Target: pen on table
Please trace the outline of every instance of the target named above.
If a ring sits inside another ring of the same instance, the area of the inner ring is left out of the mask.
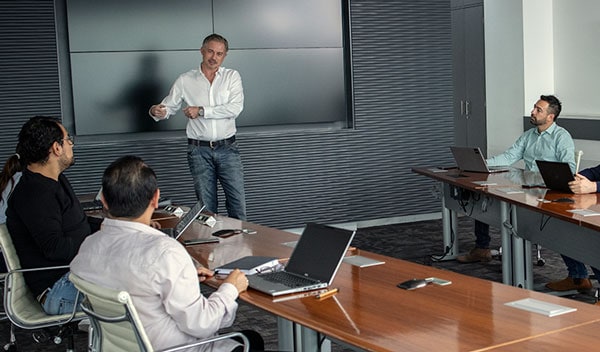
[[[579,171],[579,167],[582,154],[583,156],[583,152],[582,150],[578,150],[576,154],[576,166],[575,173],[576,175]]]
[[[332,296],[338,292],[339,292],[339,289],[337,288],[333,288],[335,289],[332,289],[323,293],[316,295],[316,299],[322,299],[327,298]]]

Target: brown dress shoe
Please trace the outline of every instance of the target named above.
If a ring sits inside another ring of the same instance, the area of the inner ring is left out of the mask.
[[[485,262],[492,261],[491,249],[475,248],[465,255],[461,255],[457,257],[457,261],[461,263]]]
[[[586,278],[576,278],[568,277],[559,281],[547,283],[545,286],[550,289],[554,291],[567,291],[574,290],[583,291],[587,291],[592,289],[592,284],[590,280]]]

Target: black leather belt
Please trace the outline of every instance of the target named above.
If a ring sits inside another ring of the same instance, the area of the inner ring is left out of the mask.
[[[219,146],[224,145],[229,145],[234,143],[236,139],[235,140],[235,135],[231,137],[226,139],[215,141],[205,141],[193,139],[188,139],[188,144],[196,146],[200,146],[209,147],[213,149]]]

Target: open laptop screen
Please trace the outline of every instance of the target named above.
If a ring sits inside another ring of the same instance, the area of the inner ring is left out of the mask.
[[[568,185],[569,182],[574,180],[574,175],[568,163],[562,162],[535,160],[541,175],[547,188],[567,193],[572,193]]]
[[[285,270],[297,274],[301,274],[325,282],[329,282],[334,275],[353,236],[354,232],[314,223],[308,223],[290,258]]]

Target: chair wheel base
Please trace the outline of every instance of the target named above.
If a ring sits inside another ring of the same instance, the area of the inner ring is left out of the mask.
[[[32,333],[32,337],[35,342],[38,343],[45,343],[49,341],[51,337],[46,330],[37,330]]]
[[[16,344],[17,343],[9,343],[5,345],[4,344],[3,349],[4,351],[13,352],[18,352],[19,350]]]

